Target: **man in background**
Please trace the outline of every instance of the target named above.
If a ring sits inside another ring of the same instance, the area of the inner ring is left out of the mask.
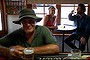
[[[77,28],[72,34],[65,39],[65,43],[70,47],[73,49],[78,49],[72,42],[73,40],[77,40],[81,43],[80,44],[79,48],[82,52],[85,50],[85,46],[88,40],[90,34],[90,30],[89,25],[90,27],[90,20],[89,22],[90,18],[90,17],[85,14],[86,9],[84,4],[78,4],[77,10],[77,14],[73,16],[72,13],[73,15],[74,10],[70,13],[68,17],[69,17],[69,20],[74,21],[74,24]]]

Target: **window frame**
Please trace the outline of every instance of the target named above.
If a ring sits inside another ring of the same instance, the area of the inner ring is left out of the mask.
[[[38,14],[43,15],[43,17],[41,17],[43,19],[40,22],[37,22],[37,24],[36,25],[42,25],[43,26],[44,18],[49,13],[49,10],[48,13],[47,13],[45,8],[47,8],[47,7],[49,8],[49,5],[53,6],[52,5],[55,6],[56,4],[44,4],[42,6],[40,6],[36,4],[36,7],[35,6],[33,7],[33,4],[32,4],[32,7],[33,9],[37,9],[37,7],[42,7],[43,8],[43,13],[39,13],[37,12],[36,14],[38,16]],[[35,8],[34,7],[35,7]],[[34,11],[35,11],[35,10]],[[55,14],[56,15],[56,14]],[[41,23],[42,23],[42,24]]]
[[[66,8],[69,8],[72,7],[74,11],[75,10],[75,13],[78,6],[78,3],[61,4],[61,10],[64,7],[65,8],[66,7]],[[64,23],[61,23],[63,25],[63,24],[69,24],[70,23],[70,25],[73,25],[74,23],[74,22],[69,20],[68,23],[66,23],[64,22]],[[88,4],[85,4],[86,8],[87,11],[85,12],[88,15]],[[68,20],[68,14],[67,17],[65,17],[63,18],[63,17],[61,17],[61,22],[63,21],[63,19],[65,19]],[[62,13],[61,13],[61,16],[62,16]],[[72,10],[71,10],[72,11]],[[62,12],[62,11],[61,11]],[[69,12],[70,13],[70,12]],[[87,12],[87,13],[86,12]],[[75,14],[76,14],[76,13]]]
[[[1,6],[1,18],[2,26],[2,30],[0,32],[0,37],[1,37],[7,34],[8,32],[7,20],[6,9],[6,5],[4,4],[6,4],[5,0],[0,0],[1,4],[0,2]]]
[[[62,7],[67,7],[68,8],[68,7],[71,7],[76,10],[78,5],[78,3],[68,3],[68,5],[65,3],[65,4],[62,3],[62,4],[59,5],[61,6],[60,11]],[[48,7],[48,6],[45,6],[45,4],[43,4],[42,6],[35,6],[35,7],[43,7],[43,13],[36,13],[36,14],[43,14],[44,17],[47,13],[45,12],[45,7]],[[63,21],[63,19],[69,19],[66,16],[65,18],[62,18],[61,15],[62,14],[61,11],[60,12],[61,13],[60,16],[61,19],[60,19],[59,24],[65,24],[62,22]],[[71,23],[70,25],[73,25],[74,24],[73,21],[67,21]],[[64,5],[62,6],[62,5]],[[37,16],[39,16],[37,15]],[[86,3],[85,3],[86,4]],[[57,5],[57,4],[56,4]],[[87,7],[87,6],[86,6]],[[89,8],[88,9],[89,9]],[[88,12],[88,11],[87,11]],[[88,14],[88,13],[87,14]],[[65,23],[66,24],[66,23]],[[38,24],[39,25],[39,24]],[[42,25],[42,24],[41,24]]]

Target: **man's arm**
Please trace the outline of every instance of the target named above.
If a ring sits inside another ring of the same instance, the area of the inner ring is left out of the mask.
[[[19,57],[23,54],[23,50],[26,48],[19,45],[15,46],[11,46],[10,48],[5,47],[1,45],[0,46],[0,55],[4,56],[10,59],[16,59],[21,58]]]
[[[75,16],[77,15],[73,15],[74,10],[72,10],[70,14],[69,12],[68,18],[69,20],[74,21],[76,17]]]
[[[88,41],[90,34],[90,16],[87,16],[87,21],[86,19],[87,23],[87,24],[85,28],[85,32],[81,38],[80,40],[82,44],[85,44],[87,40]]]
[[[36,47],[34,48],[38,48],[35,50],[39,53],[41,49],[42,54],[41,52],[42,55],[43,53],[46,54],[50,54],[48,53],[52,54],[60,52],[59,51],[59,47],[57,41],[52,35],[52,34],[47,27],[42,27],[42,35],[46,44],[44,46]]]
[[[88,39],[90,35],[90,16],[87,16],[87,21],[86,19],[87,23],[87,24],[85,28],[85,32],[83,36],[84,38]]]
[[[59,49],[58,45],[54,44],[49,44],[47,45],[38,47],[34,47],[34,53],[37,54],[54,54],[59,53]]]
[[[1,44],[0,46],[0,55],[7,56],[8,56],[9,52],[9,48],[3,47]]]

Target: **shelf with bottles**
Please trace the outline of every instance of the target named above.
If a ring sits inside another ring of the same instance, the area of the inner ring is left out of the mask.
[[[7,14],[18,14],[18,10],[19,11],[24,8],[26,7],[26,3],[25,0],[20,0],[12,1],[14,0],[10,0],[6,1],[6,6]]]

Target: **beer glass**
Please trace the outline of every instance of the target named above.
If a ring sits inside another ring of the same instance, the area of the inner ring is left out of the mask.
[[[26,60],[34,60],[34,48],[30,48],[32,47],[28,48],[25,48],[23,51],[23,59]]]

